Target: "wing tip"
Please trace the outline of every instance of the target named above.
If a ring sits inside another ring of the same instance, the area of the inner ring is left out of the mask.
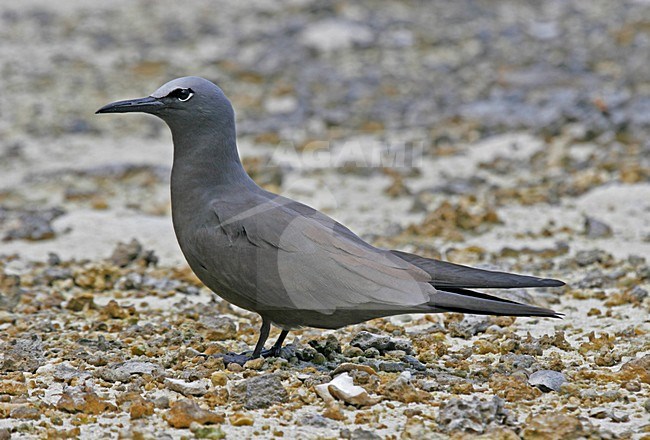
[[[505,316],[528,317],[543,317],[548,318],[563,319],[564,315],[551,309],[530,304],[522,303],[475,291],[464,289],[457,289],[451,291],[439,290],[429,304],[445,312],[454,312],[485,315]]]
[[[542,287],[560,287],[566,285],[566,283],[560,280],[548,278],[540,278],[539,281],[541,285],[539,286]]]
[[[565,315],[564,313],[553,311],[555,310],[541,308],[536,306],[529,306],[538,309],[536,310],[532,310],[519,312],[509,313],[503,313],[503,315],[508,316],[522,317],[541,318],[564,319]]]
[[[549,309],[539,308],[542,310],[539,312],[529,314],[525,314],[517,315],[519,317],[539,317],[557,319],[564,319],[565,315],[564,313],[553,311],[555,310]]]

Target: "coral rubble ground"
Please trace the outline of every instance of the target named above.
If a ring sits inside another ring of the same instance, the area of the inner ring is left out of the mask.
[[[398,438],[605,439],[650,437],[650,135],[650,4],[644,1],[345,2],[291,1],[220,2],[118,1],[101,4],[72,0],[53,2],[32,0],[0,4],[0,65],[3,76],[0,143],[0,438]],[[550,307],[566,315],[563,320],[447,315],[410,315],[381,319],[334,331],[304,329],[291,333],[281,357],[251,361],[242,367],[222,364],[219,353],[251,349],[261,320],[257,316],[229,305],[202,286],[184,263],[171,229],[168,185],[172,146],[166,126],[149,116],[95,118],[92,112],[109,101],[146,95],[170,78],[193,74],[213,79],[223,87],[237,110],[240,149],[248,172],[262,185],[327,212],[373,243],[467,264],[563,279],[568,286],[552,289],[499,291],[494,294]]]

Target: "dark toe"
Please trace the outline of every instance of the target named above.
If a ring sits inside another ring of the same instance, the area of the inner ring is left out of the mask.
[[[278,349],[273,348],[269,349],[266,349],[261,352],[261,356],[265,358],[270,357],[280,357],[281,355],[281,349]]]
[[[231,353],[221,354],[217,356],[223,358],[223,361],[226,366],[231,363],[235,363],[242,366],[248,361],[252,359],[251,352],[246,352],[241,354]]]

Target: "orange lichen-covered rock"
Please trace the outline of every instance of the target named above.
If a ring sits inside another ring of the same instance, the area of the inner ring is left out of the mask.
[[[650,355],[646,354],[645,356],[631,360],[623,365],[621,367],[617,375],[620,380],[627,381],[634,379],[637,379],[646,384],[650,384]]]
[[[572,439],[582,437],[585,433],[583,425],[576,417],[559,413],[548,413],[529,418],[524,425],[525,427],[520,436],[525,440],[549,440],[561,438],[566,439]]]
[[[495,374],[490,379],[489,383],[491,388],[497,396],[511,402],[522,400],[530,400],[538,397],[543,393],[538,389],[528,384],[524,378],[517,376],[508,376],[500,374]]]
[[[99,414],[109,411],[113,411],[117,408],[112,404],[99,397],[91,387],[66,387],[56,405],[56,408],[70,413]]]
[[[194,422],[202,424],[216,424],[223,423],[225,419],[224,415],[215,413],[202,408],[195,402],[188,399],[184,399],[171,404],[170,410],[163,416],[169,425],[175,428],[187,428]]]

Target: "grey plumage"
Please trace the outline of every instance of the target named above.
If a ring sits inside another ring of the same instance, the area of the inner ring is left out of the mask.
[[[230,103],[219,87],[204,79],[186,76],[167,83],[149,97],[113,103],[102,108],[96,113],[146,112],[162,118],[171,129],[174,145],[174,160],[171,179],[172,216],[177,239],[189,265],[203,283],[227,301],[262,315],[263,327],[253,357],[260,355],[272,322],[284,330],[271,353],[276,355],[288,330],[300,327],[336,328],[378,317],[407,313],[455,312],[502,315],[560,317],[555,311],[502,299],[468,289],[483,288],[549,287],[564,285],[561,281],[478,269],[430,259],[399,251],[378,249],[367,243],[344,226],[311,207],[261,189],[245,172],[237,152],[234,112]]]

